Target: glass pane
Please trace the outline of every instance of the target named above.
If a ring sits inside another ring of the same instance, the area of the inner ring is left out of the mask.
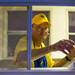
[[[8,6],[4,7],[0,7],[0,22],[1,34],[2,36],[0,38],[1,38],[0,40],[1,44],[0,49],[0,59],[1,57],[0,62],[0,68],[15,68],[13,69],[18,68],[25,68],[23,69],[27,68],[27,61],[26,57],[27,59],[26,55],[27,51],[25,54],[25,50],[27,50],[27,45],[26,47],[27,43],[27,33],[26,35],[27,29],[27,7],[19,6],[20,7],[16,6],[11,6],[7,7]]]
[[[8,57],[13,57],[14,62],[16,62],[16,66],[18,67],[22,67],[23,68],[24,66],[24,69],[27,65],[26,66],[27,62],[26,63],[27,59],[25,58],[27,58],[25,52],[27,49],[27,34],[26,36],[27,28],[27,12],[28,11],[19,9],[18,11],[16,10],[12,11],[14,10],[10,11],[9,9],[8,14]]]
[[[27,11],[8,11],[8,30],[26,30],[27,28]]]
[[[26,46],[27,41],[26,38],[27,40],[27,36],[25,35],[8,35],[8,56],[14,56],[15,49],[18,42],[21,38],[25,37],[25,40],[26,42],[24,44],[25,46],[23,47],[27,47]]]
[[[75,35],[69,35],[69,39],[71,39],[71,40],[75,41]]]
[[[75,12],[69,12],[69,32],[75,32]]]

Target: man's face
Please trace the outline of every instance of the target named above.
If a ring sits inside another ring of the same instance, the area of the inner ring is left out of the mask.
[[[35,28],[32,29],[32,35],[34,40],[35,38],[35,41],[42,41],[46,39],[49,34],[48,32],[48,28],[45,26],[41,25],[37,25],[33,27]]]

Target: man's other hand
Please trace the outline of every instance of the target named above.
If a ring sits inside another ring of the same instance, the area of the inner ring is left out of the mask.
[[[71,50],[75,44],[75,42],[72,40],[61,40],[59,41],[53,45],[54,50],[57,51],[57,50],[61,51],[66,54],[71,53]]]

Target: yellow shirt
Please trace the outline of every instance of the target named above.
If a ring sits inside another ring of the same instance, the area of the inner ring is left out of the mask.
[[[17,54],[21,51],[27,50],[27,47],[26,42],[27,42],[25,37],[22,37],[18,42],[16,46],[14,56],[14,60],[16,60]],[[47,62],[47,67],[52,67],[54,64],[54,62],[51,57],[50,53],[49,53],[45,55]],[[32,45],[32,49],[37,49],[41,48],[41,46],[39,47],[35,46],[34,48],[33,41],[31,47]],[[44,43],[41,43],[42,47],[45,47]],[[32,62],[32,67],[34,67],[34,62]]]

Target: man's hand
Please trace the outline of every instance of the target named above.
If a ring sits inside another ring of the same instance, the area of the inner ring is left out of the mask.
[[[75,42],[71,40],[60,40],[60,41],[54,44],[53,47],[56,52],[57,50],[61,51],[66,54],[71,53],[71,49],[73,48],[73,45],[75,45]]]
[[[67,54],[68,59],[73,60],[71,59],[75,58],[75,47],[74,45],[72,49],[70,49],[70,52],[71,53]]]

